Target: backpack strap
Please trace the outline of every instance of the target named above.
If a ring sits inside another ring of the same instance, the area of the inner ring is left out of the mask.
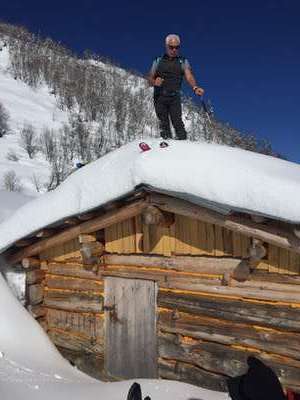
[[[179,56],[179,62],[181,66],[182,73],[184,74],[185,70],[185,68],[186,58],[182,56]]]
[[[159,57],[156,57],[153,61],[151,69],[151,72],[155,74],[158,68],[160,62],[162,58],[162,56],[157,56]]]
[[[181,66],[181,71],[183,75],[185,71],[186,61],[188,60],[184,57],[179,55],[178,60]],[[158,56],[154,59],[152,67],[153,70],[157,70],[158,67],[163,57],[164,56]]]

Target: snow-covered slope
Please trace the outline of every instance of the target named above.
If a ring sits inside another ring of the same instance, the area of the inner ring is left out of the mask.
[[[25,123],[30,124],[40,133],[46,127],[49,129],[57,129],[68,120],[67,113],[60,110],[57,108],[55,97],[49,93],[49,89],[45,85],[35,90],[19,80],[15,80],[13,76],[9,71],[10,66],[8,48],[4,46],[0,53],[0,101],[9,114],[9,126],[12,130],[12,134],[0,138],[0,188],[2,187],[3,181],[3,177],[7,171],[11,170],[15,171],[24,188],[24,192],[28,194],[36,194],[36,190],[32,179],[34,175],[42,181],[47,181],[49,174],[49,165],[43,158],[39,157],[31,160],[19,144],[19,134]],[[11,150],[15,151],[19,158],[17,162],[7,160],[6,155]]]
[[[8,111],[10,115],[10,126],[17,131],[21,129],[25,122],[32,124],[35,128],[40,129],[47,127],[58,128],[62,123],[67,121],[67,117],[66,113],[58,109],[54,95],[50,94],[49,89],[45,84],[37,89],[34,89],[19,80],[15,80],[13,76],[9,71],[9,65],[10,67],[8,47],[4,47],[0,54],[0,100]]]
[[[15,210],[29,201],[33,199],[33,197],[27,196],[24,195],[24,194],[12,192],[8,192],[3,190],[0,190],[0,223],[5,219],[12,215]]]
[[[160,148],[158,140],[148,139],[152,150],[142,153],[136,141],[124,146],[89,164],[68,177],[55,191],[45,194],[17,210],[13,216],[0,225],[0,252],[17,240],[61,219],[84,212],[113,200],[130,192],[139,184],[149,185],[161,191],[172,193],[179,197],[186,198],[193,202],[203,204],[225,213],[232,209],[246,211],[300,224],[300,165],[271,157],[235,148],[215,144],[171,141],[169,147]]]
[[[1,400],[22,400],[26,399],[35,400],[66,400],[70,399],[103,400],[116,400],[125,399],[132,381],[127,381],[116,383],[103,383],[90,378],[71,366],[67,361],[63,359],[41,327],[29,314],[12,294],[0,273],[0,394]],[[176,382],[152,380],[137,380],[141,383],[144,394],[150,395],[152,400],[186,400],[190,399],[215,400],[228,400],[227,394],[215,392]]]

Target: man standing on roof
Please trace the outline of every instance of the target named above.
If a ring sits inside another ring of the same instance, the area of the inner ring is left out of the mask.
[[[157,57],[154,61],[151,68],[148,79],[151,86],[154,86],[154,103],[155,111],[160,123],[161,138],[167,139],[172,137],[170,127],[170,123],[169,119],[170,117],[176,133],[176,138],[180,140],[185,140],[187,135],[182,118],[182,111],[180,91],[183,78],[189,83],[196,95],[201,96],[205,93],[201,87],[198,87],[194,76],[192,72],[190,64],[186,58],[179,56],[180,42],[179,35],[171,34],[165,38],[166,52],[162,57]]]

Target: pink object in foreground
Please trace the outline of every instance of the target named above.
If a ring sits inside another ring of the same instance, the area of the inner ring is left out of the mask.
[[[140,144],[139,142],[139,147],[143,152],[151,150],[151,148],[147,143],[143,142],[141,142]]]

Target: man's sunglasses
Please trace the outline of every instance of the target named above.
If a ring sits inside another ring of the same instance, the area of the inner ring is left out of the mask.
[[[179,46],[174,46],[168,45],[168,48],[171,50],[177,50],[181,47],[178,45]]]

